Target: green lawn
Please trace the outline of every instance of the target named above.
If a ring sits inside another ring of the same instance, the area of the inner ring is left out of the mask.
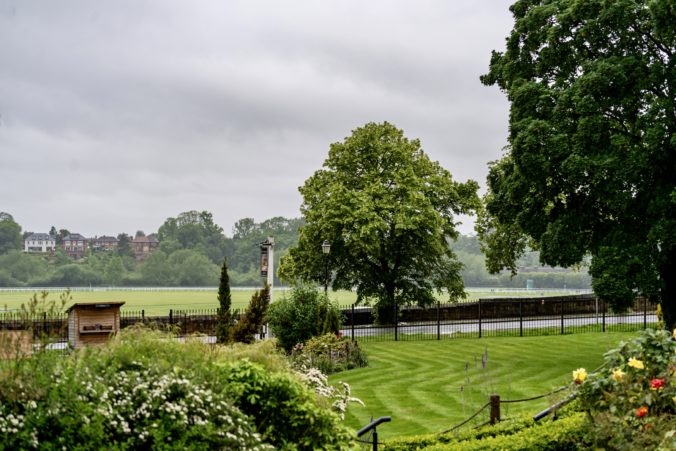
[[[123,310],[145,310],[146,315],[168,315],[170,309],[178,310],[191,309],[213,309],[218,307],[216,296],[218,292],[216,288],[207,291],[190,289],[155,291],[104,290],[95,288],[90,291],[72,291],[73,302],[97,302],[124,301]],[[487,289],[480,291],[470,291],[466,300],[470,301],[482,298],[499,297],[550,296],[563,295],[567,292],[525,291],[504,291]],[[22,291],[8,292],[0,291],[0,310],[6,308],[12,310],[16,309],[34,294],[30,292]],[[254,290],[246,290],[232,289],[233,309],[244,308],[249,302]],[[342,306],[348,306],[356,301],[356,293],[348,291],[329,292],[329,297]],[[273,298],[277,299],[284,295],[285,289],[276,289]],[[49,299],[57,300],[60,292],[49,292]],[[441,302],[448,301],[442,295],[437,296]]]
[[[450,428],[472,414],[488,401],[490,394],[498,394],[503,399],[521,399],[546,393],[571,381],[573,369],[584,367],[590,371],[601,364],[603,353],[634,333],[588,333],[573,335],[537,337],[510,337],[407,342],[376,342],[363,344],[369,359],[369,367],[340,373],[329,377],[332,383],[343,381],[350,384],[353,395],[366,403],[365,408],[352,403],[345,420],[351,427],[358,429],[369,423],[370,417],[391,416],[393,421],[378,428],[379,438],[385,440],[389,437],[437,432]],[[502,416],[506,417],[519,412],[536,413],[558,400],[555,396],[548,399],[515,404],[503,405]],[[488,351],[487,368],[482,369],[481,358]],[[487,413],[480,418],[487,421]]]

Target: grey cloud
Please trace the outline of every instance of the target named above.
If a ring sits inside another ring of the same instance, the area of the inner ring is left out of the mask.
[[[497,90],[481,86],[477,78],[487,67],[491,49],[502,47],[511,25],[507,1],[313,2],[240,1],[236,2],[124,1],[109,3],[83,1],[4,2],[0,2],[0,180],[0,210],[9,210],[26,229],[38,231],[60,224],[89,235],[157,229],[164,219],[188,209],[209,209],[227,232],[240,217],[297,216],[300,202],[297,187],[322,164],[330,143],[344,139],[351,130],[369,121],[391,120],[411,137],[420,138],[426,151],[461,180],[471,178],[484,182],[487,161],[497,158],[506,138],[507,102]]]

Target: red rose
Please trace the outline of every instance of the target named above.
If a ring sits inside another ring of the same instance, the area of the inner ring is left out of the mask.
[[[636,416],[640,418],[646,416],[648,413],[648,407],[644,406],[640,406],[636,411]]]
[[[651,389],[656,390],[662,389],[665,383],[665,380],[663,379],[655,378],[650,381],[650,385]]]

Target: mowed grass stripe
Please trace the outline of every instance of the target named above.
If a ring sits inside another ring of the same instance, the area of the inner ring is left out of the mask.
[[[634,333],[588,333],[573,335],[534,337],[511,337],[409,342],[373,342],[361,344],[369,356],[369,367],[336,374],[329,377],[332,383],[343,381],[350,384],[353,395],[365,402],[365,408],[352,403],[346,416],[347,424],[356,429],[366,425],[371,417],[392,416],[392,422],[381,426],[378,431],[381,438],[437,432],[450,428],[470,415],[487,402],[490,394],[499,394],[502,399],[520,399],[543,394],[570,382],[572,371],[582,366],[591,371],[602,363],[604,353],[621,341],[633,337]],[[503,406],[503,416],[522,412],[535,413],[555,402],[555,396],[541,400]],[[482,369],[481,358],[488,349],[487,365]]]

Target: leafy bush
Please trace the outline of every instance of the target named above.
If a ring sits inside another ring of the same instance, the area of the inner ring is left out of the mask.
[[[576,370],[579,395],[583,406],[590,411],[594,421],[590,428],[589,438],[601,446],[610,446],[614,448],[655,448],[665,439],[665,435],[675,429],[676,413],[676,342],[667,331],[649,329],[641,332],[638,337],[628,342],[621,342],[618,347],[606,353],[604,365],[600,371],[587,377],[583,369]]]
[[[264,288],[255,292],[252,296],[251,300],[244,313],[232,329],[232,334],[235,341],[243,343],[253,343],[255,339],[255,335],[261,332],[270,303],[270,286],[266,284]]]
[[[166,334],[133,326],[104,346],[80,350],[66,356],[43,351],[30,358],[0,362],[0,448],[16,449],[39,448],[98,449],[103,445],[109,449],[268,449],[272,446],[290,449],[339,449],[351,446],[351,434],[341,423],[338,416],[318,400],[313,390],[302,382],[270,345],[215,349],[195,340],[179,343]],[[247,348],[260,364],[247,360]],[[272,352],[272,356],[263,357],[263,352]]]
[[[329,410],[319,408],[314,401],[315,396],[313,392],[299,383],[296,377],[287,373],[268,373],[260,366],[243,360],[236,362],[228,363],[223,366],[224,382],[239,408],[253,419],[264,439],[275,446],[284,449],[347,449],[352,439],[351,432],[342,426],[337,415]]]
[[[546,420],[536,423],[530,417],[524,416],[516,419],[501,422],[494,426],[489,426],[463,432],[440,434],[433,434],[388,440],[384,449],[396,451],[412,451],[421,449],[430,450],[506,450],[565,450],[586,449],[583,441],[585,419],[583,413],[574,413],[554,421]]]
[[[305,285],[300,285],[295,287],[282,298],[271,305],[268,314],[268,323],[272,332],[276,337],[280,346],[289,353],[297,343],[303,343],[312,337],[329,333],[337,334],[340,330],[341,314],[339,307],[318,291],[315,286]]]
[[[368,361],[365,353],[359,346],[357,342],[332,334],[326,334],[309,339],[306,343],[299,343],[292,348],[291,356],[293,361],[299,366],[304,366],[317,368],[325,374],[329,374],[355,368],[364,367],[368,365]]]

